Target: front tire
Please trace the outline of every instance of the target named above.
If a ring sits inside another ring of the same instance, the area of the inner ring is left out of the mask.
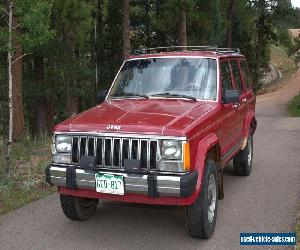
[[[217,168],[215,162],[212,160],[208,160],[206,163],[204,176],[203,177],[202,188],[198,198],[196,199],[195,203],[186,207],[186,226],[188,231],[191,236],[196,238],[207,239],[213,234],[216,223],[218,202],[218,181]]]
[[[62,195],[61,193],[60,198],[61,206],[65,216],[72,220],[81,221],[89,219],[95,212],[97,208],[99,200],[97,199],[84,198],[80,197],[76,197],[68,195]]]
[[[248,137],[247,143],[246,147],[242,150],[239,151],[237,155],[233,158],[233,162],[234,170],[235,174],[241,176],[249,176],[251,172],[252,168],[253,156],[253,136],[250,134]]]

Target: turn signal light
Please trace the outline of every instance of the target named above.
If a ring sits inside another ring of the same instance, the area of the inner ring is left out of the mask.
[[[190,150],[189,143],[184,143],[183,145],[184,151],[183,158],[184,156],[183,161],[184,170],[190,170]]]

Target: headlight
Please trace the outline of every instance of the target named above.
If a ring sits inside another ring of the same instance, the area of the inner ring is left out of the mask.
[[[181,141],[169,140],[163,140],[162,143],[162,156],[164,159],[175,160],[180,160],[182,156],[182,143]]]
[[[62,152],[67,153],[71,151],[71,138],[70,136],[62,135],[56,135],[55,141],[55,145],[57,152]]]

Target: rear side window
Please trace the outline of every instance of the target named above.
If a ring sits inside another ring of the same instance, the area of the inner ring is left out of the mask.
[[[232,88],[231,77],[230,70],[228,62],[221,62],[221,72],[222,84],[222,88],[223,94],[225,90],[233,89]]]
[[[248,89],[251,88],[252,79],[251,78],[248,67],[247,62],[244,60],[240,62],[242,73],[246,84],[246,88]]]
[[[237,61],[230,61],[230,63],[232,67],[233,73],[235,80],[238,90],[242,91],[242,85],[241,78],[238,65]]]

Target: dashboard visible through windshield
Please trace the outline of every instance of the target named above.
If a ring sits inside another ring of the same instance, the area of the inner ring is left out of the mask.
[[[186,98],[191,99],[210,100],[215,101],[217,97],[217,63],[215,59],[205,58],[195,58],[174,57],[170,58],[152,58],[131,60],[125,62],[118,75],[110,92],[110,98],[126,98],[139,97],[143,98],[156,97]]]

